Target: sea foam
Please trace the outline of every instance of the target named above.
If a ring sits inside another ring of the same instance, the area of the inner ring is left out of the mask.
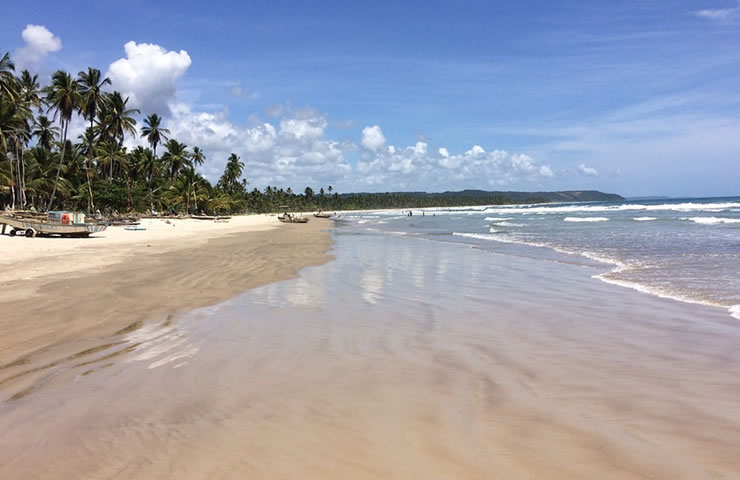
[[[641,204],[599,205],[571,205],[549,206],[514,206],[490,207],[483,211],[483,213],[505,215],[513,213],[528,213],[549,214],[587,212],[641,211],[667,211],[690,212],[696,211],[717,212],[740,208],[740,203],[734,202],[700,203],[688,202],[683,203],[661,204],[650,205]]]
[[[501,221],[493,224],[497,226],[508,227],[523,227],[527,224],[509,222],[507,221]]]
[[[604,222],[609,221],[609,219],[605,217],[566,217],[565,216],[564,221],[569,222]]]
[[[740,219],[731,218],[715,217],[682,217],[679,219],[684,220],[691,221],[695,223],[708,225],[723,224],[731,224],[740,223]]]

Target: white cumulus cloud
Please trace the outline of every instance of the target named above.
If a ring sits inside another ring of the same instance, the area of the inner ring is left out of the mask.
[[[204,174],[214,182],[221,176],[228,156],[235,152],[245,164],[245,176],[253,186],[276,185],[282,187],[304,188],[307,184],[316,187],[341,182],[343,178],[347,178],[352,169],[345,157],[346,152],[357,148],[352,144],[340,142],[326,138],[324,131],[327,125],[326,116],[312,110],[297,112],[287,110],[277,126],[268,122],[257,122],[247,127],[237,125],[231,122],[226,111],[216,113],[194,112],[186,104],[173,105],[173,114],[166,124],[175,138],[191,147],[197,145],[207,153],[208,160],[204,166]]]
[[[552,170],[549,166],[545,165],[544,165],[539,168],[539,174],[544,177],[554,177],[554,174]]]
[[[390,146],[386,149],[366,150],[357,164],[357,189],[361,189],[363,185],[376,189],[382,185],[382,190],[406,189],[444,190],[454,188],[488,188],[511,187],[523,188],[528,184],[539,182],[555,176],[549,165],[540,165],[530,156],[522,154],[511,154],[502,150],[487,151],[481,146],[475,145],[463,153],[453,154],[445,147],[441,147],[434,151],[430,151],[426,142],[418,142],[405,148]]]
[[[22,37],[24,41],[24,45],[17,50],[14,57],[17,71],[25,69],[35,69],[39,66],[49,53],[59,51],[62,47],[62,43],[61,39],[48,30],[45,26],[39,25],[28,24],[22,32]]]
[[[367,149],[375,151],[378,150],[384,146],[386,142],[386,139],[379,125],[365,127],[362,131],[362,136],[361,145]]]
[[[740,0],[738,0],[738,6],[724,9],[704,9],[693,12],[696,16],[717,22],[725,23],[734,22],[740,20]]]
[[[599,174],[597,170],[591,167],[589,167],[582,163],[578,166],[578,170],[585,175],[592,176],[596,176]]]
[[[141,109],[143,114],[152,113],[166,115],[170,112],[169,103],[175,99],[176,87],[177,80],[184,75],[191,64],[191,59],[186,51],[168,51],[159,45],[130,41],[124,45],[126,57],[115,61],[110,65],[106,75],[111,79],[113,88],[120,91],[125,96],[129,97],[129,106]]]

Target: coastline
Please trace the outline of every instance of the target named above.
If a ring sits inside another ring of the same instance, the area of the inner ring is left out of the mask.
[[[497,476],[514,479],[633,478],[732,478],[740,469],[737,438],[740,433],[740,412],[735,399],[740,391],[740,334],[735,321],[715,309],[659,298],[594,280],[591,275],[602,268],[499,254],[467,246],[392,235],[358,235],[337,228],[331,249],[337,260],[303,270],[294,279],[266,284],[219,304],[182,313],[108,337],[98,350],[82,350],[47,370],[39,391],[15,389],[16,399],[0,403],[0,477],[19,478],[203,478],[489,478]]]
[[[282,224],[270,216],[243,217],[230,225],[178,220],[175,225],[149,222],[147,232],[129,232],[115,227],[106,237],[74,240],[10,238],[0,246],[7,253],[9,244],[32,247],[24,255],[8,253],[3,264],[0,303],[0,392],[7,398],[7,392],[36,386],[38,380],[70,356],[98,348],[108,338],[125,331],[134,330],[151,321],[161,321],[174,314],[221,302],[257,286],[294,277],[302,268],[323,263],[333,259],[327,253],[331,245],[330,222],[317,219],[303,225]]]

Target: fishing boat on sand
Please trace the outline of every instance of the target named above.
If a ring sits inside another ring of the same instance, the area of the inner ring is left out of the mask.
[[[286,212],[283,214],[277,216],[278,220],[284,223],[306,223],[310,220],[306,217],[299,216]]]
[[[10,227],[9,236],[24,235],[30,238],[38,236],[86,237],[92,234],[101,232],[106,229],[106,225],[87,222],[84,212],[52,211],[45,215],[32,212],[21,212],[5,211],[0,214],[1,233],[5,234],[7,227]]]
[[[218,222],[222,221],[225,221],[231,219],[231,216],[221,216],[201,215],[191,215],[190,218],[197,220],[209,220]]]
[[[316,213],[314,213],[314,217],[319,218],[331,218],[332,216],[332,214],[330,213],[326,213],[321,210],[320,210]]]

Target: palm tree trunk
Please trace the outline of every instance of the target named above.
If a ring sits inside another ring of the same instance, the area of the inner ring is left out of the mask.
[[[9,162],[10,172],[10,179],[11,201],[11,209],[15,209],[16,194],[15,187],[15,181],[16,181],[13,162]],[[6,153],[7,151],[7,145],[6,147]]]
[[[58,181],[60,176],[61,170],[63,164],[66,147],[66,143],[67,131],[68,122],[63,122],[62,129],[63,136],[62,145],[60,160],[57,170],[54,185],[49,201],[47,208],[47,211],[50,210],[55,197]]]
[[[152,188],[152,182],[154,174],[154,165],[156,165],[157,158],[156,155],[156,142],[153,145],[153,155],[154,159],[153,161],[152,168],[149,172],[148,181],[148,186],[150,205],[150,210],[154,213],[153,197]]]
[[[88,146],[89,154],[88,162],[86,172],[88,187],[89,196],[88,203],[89,206],[88,213],[94,212],[95,208],[92,188],[91,185],[90,168],[92,167],[92,163],[94,146],[92,144]],[[91,117],[90,127],[92,135],[93,121]]]
[[[19,163],[21,171],[20,176],[21,182],[20,186],[21,192],[21,200],[22,208],[25,209],[27,205],[27,200],[25,184],[25,162],[23,158],[23,149],[21,149],[20,157],[20,161]]]
[[[186,210],[187,214],[190,214],[190,192],[188,187],[188,191],[186,194]]]
[[[15,170],[16,180],[15,178],[16,191],[15,193],[17,197],[16,202],[22,210],[25,206],[23,200],[23,173],[21,165],[22,159],[22,147],[19,140],[17,136],[15,138],[15,154],[14,159],[16,166]]]

